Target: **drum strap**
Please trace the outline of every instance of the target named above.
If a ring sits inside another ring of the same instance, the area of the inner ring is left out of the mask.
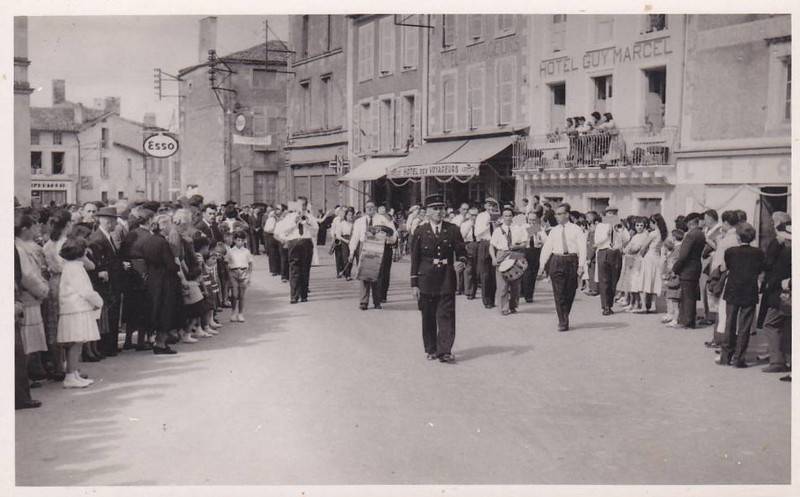
[[[506,233],[507,246],[508,250],[511,250],[512,246],[512,240],[511,231],[510,227],[506,229],[505,235]]]

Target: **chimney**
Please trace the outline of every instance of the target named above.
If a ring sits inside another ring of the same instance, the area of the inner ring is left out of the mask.
[[[61,79],[54,79],[52,82],[52,87],[53,95],[52,93],[53,106],[57,106],[66,103],[66,93],[65,80]]]
[[[104,101],[104,112],[113,112],[120,115],[121,107],[120,97],[106,97]]]
[[[143,119],[143,123],[145,128],[157,128],[156,114],[151,112],[147,112],[149,113],[145,113]]]
[[[205,63],[208,59],[208,51],[211,49],[216,49],[217,39],[217,17],[207,17],[200,20],[199,33],[199,42],[198,63]]]

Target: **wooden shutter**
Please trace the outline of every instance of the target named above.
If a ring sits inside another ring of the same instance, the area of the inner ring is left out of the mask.
[[[498,75],[498,98],[497,102],[498,108],[498,124],[506,124],[513,121],[514,97],[514,80],[513,59],[504,59],[499,61],[497,73]]]
[[[442,15],[442,22],[443,26],[442,33],[442,42],[443,48],[453,47],[455,43],[456,27],[456,15]]]
[[[353,108],[352,121],[352,128],[351,130],[353,147],[353,151],[357,153],[361,151],[361,143],[360,118],[361,106],[356,104]]]
[[[380,101],[376,99],[371,102],[370,110],[371,120],[371,149],[376,152],[379,148],[380,137],[379,134],[380,128],[380,124],[379,120],[380,114],[379,109],[380,105]]]
[[[420,108],[420,97],[419,93],[414,93],[413,115],[411,121],[414,125],[414,147],[418,147],[422,144],[421,137],[421,127],[422,129],[421,121],[422,123]]]
[[[403,97],[395,97],[394,100],[393,111],[394,115],[393,124],[393,149],[396,150],[405,148],[405,141],[403,119],[404,112],[403,101]]]
[[[469,38],[472,40],[480,39],[482,36],[482,32],[483,16],[479,14],[473,14],[469,16]]]
[[[404,69],[408,69],[417,67],[418,61],[418,57],[419,29],[422,28],[410,27],[403,27],[403,57],[402,64]]]
[[[385,17],[380,20],[379,26],[380,34],[380,44],[379,48],[380,58],[380,62],[379,66],[382,74],[393,72],[394,67],[395,45],[395,31],[392,17]]]

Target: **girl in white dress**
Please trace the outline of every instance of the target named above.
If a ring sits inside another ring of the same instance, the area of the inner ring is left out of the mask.
[[[643,300],[645,308],[633,312],[642,313],[649,313],[654,299],[661,294],[662,280],[662,269],[663,265],[662,256],[662,248],[668,234],[666,224],[662,216],[657,213],[651,219],[653,230],[649,232],[648,238],[646,246],[643,250],[644,256],[642,263],[642,267],[641,276],[642,280],[640,298],[640,307]]]
[[[63,344],[67,351],[67,370],[63,384],[64,388],[83,388],[92,384],[93,380],[82,377],[78,371],[78,365],[83,343],[98,340],[100,336],[97,324],[103,305],[102,297],[94,290],[83,262],[86,252],[86,243],[83,239],[69,238],[64,243],[59,253],[64,260],[59,288],[59,319],[57,335],[57,341]]]

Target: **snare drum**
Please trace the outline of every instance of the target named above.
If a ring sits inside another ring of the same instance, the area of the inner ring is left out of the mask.
[[[512,253],[498,264],[498,269],[505,281],[512,282],[510,281],[515,281],[522,277],[528,266],[526,259],[523,257],[515,256],[515,253]]]

